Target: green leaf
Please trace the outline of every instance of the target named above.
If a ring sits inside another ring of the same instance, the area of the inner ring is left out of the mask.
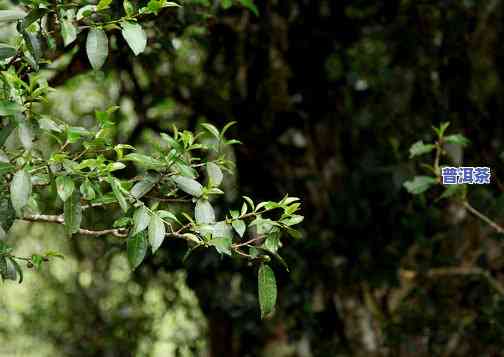
[[[4,44],[0,44],[0,60],[2,60],[15,56],[17,52],[17,49],[14,47]]]
[[[232,226],[237,233],[240,237],[243,237],[244,234],[246,229],[246,225],[244,221],[242,220],[233,220],[232,222]]]
[[[29,52],[33,57],[33,58],[37,63],[39,61],[42,54],[42,51],[41,44],[36,34],[33,34],[23,30],[22,34],[27,48]]]
[[[191,167],[182,162],[176,162],[174,166],[175,166],[179,174],[182,176],[188,177],[193,179],[197,177],[197,171]]]
[[[111,172],[124,169],[126,166],[126,165],[120,162],[112,162],[107,165],[107,171]]]
[[[20,215],[22,214],[22,210],[27,204],[29,200],[32,190],[31,177],[29,173],[23,169],[17,172],[14,176],[10,184],[10,190],[12,205],[16,212]]]
[[[29,12],[23,19],[22,24],[22,28],[24,29],[28,28],[31,24],[40,19],[48,12],[48,9],[44,8],[35,8]]]
[[[219,130],[213,125],[208,123],[204,123],[200,125],[207,130],[209,132],[215,137],[218,139],[220,138]]]
[[[232,226],[224,221],[220,221],[214,224],[203,224],[198,226],[198,232],[204,237],[210,236],[214,237],[220,237],[233,238],[233,231]]]
[[[267,237],[263,244],[263,247],[269,251],[276,253],[280,247],[281,246],[280,239],[280,233],[279,231],[275,231],[267,236]]]
[[[448,185],[445,190],[441,195],[439,198],[439,200],[447,198],[454,196],[463,196],[465,193],[467,189],[465,185]]]
[[[124,38],[135,55],[136,56],[144,51],[147,43],[147,38],[146,34],[141,25],[137,23],[125,22],[121,22],[122,34]]]
[[[435,145],[431,144],[424,144],[422,140],[415,142],[409,149],[410,154],[410,158],[428,153],[432,151],[435,147]]]
[[[76,20],[79,21],[83,18],[91,15],[96,11],[97,7],[96,5],[85,5],[78,10],[76,16]]]
[[[246,196],[242,196],[246,202],[250,205],[251,209],[254,211],[256,210],[253,201],[250,197]]]
[[[60,133],[63,131],[59,125],[57,124],[52,120],[46,117],[42,117],[38,122],[41,129],[49,131],[52,131]]]
[[[104,64],[107,58],[108,54],[108,39],[106,33],[100,29],[94,28],[89,31],[87,38],[86,45],[86,50],[88,58],[93,69],[97,70],[101,68]]]
[[[215,213],[213,208],[209,201],[204,199],[200,199],[196,202],[195,209],[195,220],[197,224],[208,224],[215,223]]]
[[[19,123],[17,130],[19,139],[23,146],[26,150],[31,150],[33,146],[33,140],[34,138],[31,129],[25,121]]]
[[[181,223],[173,213],[165,210],[158,210],[156,213],[157,215],[163,219],[169,219],[181,224]]]
[[[152,190],[154,186],[158,183],[160,178],[159,174],[154,175],[152,174],[147,174],[144,180],[137,182],[132,188],[130,192],[132,196],[138,199],[142,197]]]
[[[6,140],[7,140],[14,129],[16,128],[14,124],[12,123],[8,123],[10,124],[0,130],[0,147],[4,145]],[[0,116],[2,116],[1,109],[2,111],[2,101],[0,101]]]
[[[134,225],[133,229],[132,234],[135,235],[140,232],[145,230],[148,226],[150,221],[150,217],[147,208],[143,205],[138,208],[135,211],[133,215],[133,219]]]
[[[37,254],[33,254],[31,258],[31,261],[36,269],[39,270],[40,270],[41,266],[43,262],[43,257]]]
[[[1,10],[0,13],[0,23],[4,22],[8,22],[15,21],[22,19],[26,16],[26,13],[22,11],[16,10]]]
[[[109,8],[109,7],[112,2],[112,0],[100,0],[97,5],[97,11],[100,11]]]
[[[238,0],[243,6],[247,8],[251,11],[257,16],[259,16],[259,12],[257,7],[256,6],[252,1],[253,0]]]
[[[131,218],[129,217],[122,217],[114,221],[113,226],[113,228],[120,228],[128,226],[131,222]]]
[[[121,183],[118,179],[114,178],[112,178],[109,182],[112,188],[114,195],[123,211],[125,212],[128,210],[129,206],[122,192],[122,188]]]
[[[93,186],[90,181],[86,179],[80,186],[80,191],[84,199],[90,201],[94,200],[96,196]]]
[[[413,180],[406,181],[403,185],[406,189],[406,190],[412,194],[419,194],[424,192],[432,186],[437,184],[437,181],[435,177],[425,176],[415,176]]]
[[[4,100],[0,100],[0,116],[9,116],[14,115],[23,111],[23,107],[17,103],[10,101]],[[6,129],[1,129],[4,130]]]
[[[169,135],[165,133],[161,133],[160,135],[164,142],[165,141],[170,147],[170,148],[174,149],[179,152],[183,150],[183,148],[179,142]]]
[[[232,0],[221,0],[220,3],[222,8],[226,10],[227,9],[231,7],[232,5]]]
[[[460,134],[453,134],[455,135],[450,135],[443,138],[445,139],[443,139],[445,143],[459,145],[463,147],[464,147],[470,144],[470,141],[464,136]]]
[[[9,280],[17,280],[17,270],[15,266],[12,262],[12,261],[11,257],[7,257],[6,262],[7,267],[5,277],[4,275],[4,279]]]
[[[237,124],[237,122],[236,121],[232,121],[228,123],[223,127],[223,128],[220,134],[222,139],[223,137],[224,139],[224,136],[228,129],[232,127],[232,126]]]
[[[55,180],[57,191],[59,196],[64,203],[72,194],[74,190],[75,186],[75,184],[73,180],[68,176],[58,176]]]
[[[150,219],[148,231],[149,240],[152,250],[153,254],[156,252],[163,242],[165,237],[166,230],[165,225],[161,218],[157,214],[153,214]]]
[[[147,252],[147,241],[145,236],[145,232],[140,232],[135,235],[130,235],[127,242],[127,252],[128,260],[133,271],[141,264],[145,257]]]
[[[90,136],[93,134],[92,133],[84,128],[80,127],[68,127],[66,131],[67,137],[67,141],[70,143],[74,143],[78,141],[84,136]]]
[[[277,296],[277,290],[276,279],[273,270],[266,264],[261,264],[258,273],[258,290],[259,300],[261,315],[261,319],[271,316],[274,310],[276,304]]]
[[[444,122],[442,123],[441,123],[439,128],[437,128],[433,127],[434,131],[438,134],[438,137],[443,137],[444,133],[449,126],[450,124],[450,122]]]
[[[231,249],[232,239],[229,237],[216,237],[207,242],[210,246],[214,246],[218,253],[223,254],[225,254],[231,256]]]
[[[135,8],[129,0],[124,0],[123,3],[123,8],[127,16],[130,16],[134,14],[135,10]]]
[[[6,233],[9,231],[16,217],[16,213],[11,203],[11,201],[7,195],[2,195],[0,198],[0,226],[4,231]]]
[[[0,276],[2,279],[2,281],[7,279],[8,271],[7,261],[5,257],[4,256],[0,256]]]
[[[206,165],[208,178],[209,180],[209,185],[214,187],[218,187],[221,183],[223,179],[223,175],[222,171],[219,166],[212,162],[208,162]]]
[[[173,176],[172,179],[179,189],[195,197],[199,197],[201,196],[203,192],[203,188],[201,184],[195,180],[190,178],[178,175],[179,176]]]
[[[283,219],[280,222],[288,226],[291,226],[296,225],[302,222],[304,218],[303,216],[299,215],[293,215],[293,216]]]
[[[72,194],[64,203],[64,221],[65,231],[68,237],[79,231],[82,218],[82,210],[80,202],[80,195],[78,191],[74,190]]]
[[[132,161],[148,169],[152,169],[158,171],[165,167],[166,165],[163,161],[153,158],[153,157],[137,153],[130,153],[123,158],[123,160],[128,161]]]
[[[73,23],[71,21],[67,20],[63,20],[61,23],[61,33],[64,43],[65,48],[67,46],[76,40],[77,36],[77,30]]]
[[[7,258],[9,259],[13,266],[19,276],[18,284],[19,283],[20,285],[23,281],[23,272],[21,268],[17,262],[16,260],[11,257]]]

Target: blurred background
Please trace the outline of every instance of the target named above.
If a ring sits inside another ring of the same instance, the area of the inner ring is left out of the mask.
[[[504,280],[503,238],[449,200],[435,201],[442,191],[437,188],[417,197],[407,193],[402,183],[423,171],[418,160],[410,160],[408,149],[416,140],[433,141],[432,125],[450,121],[448,132],[463,133],[472,144],[457,155],[465,165],[492,167],[492,184],[469,187],[469,202],[494,220],[504,223],[504,199],[502,182],[504,91],[504,49],[500,41],[504,30],[504,3],[498,0],[391,0],[383,1],[345,0],[256,0],[259,16],[242,7],[223,8],[219,1],[187,0],[182,10],[164,9],[160,19],[145,26],[150,41],[145,53],[135,58],[119,34],[111,37],[112,54],[101,72],[90,71],[82,35],[68,54],[53,53],[54,62],[42,69],[54,91],[44,109],[47,114],[80,126],[94,126],[94,110],[119,105],[117,140],[148,150],[172,124],[193,130],[204,120],[221,127],[229,121],[239,122],[228,134],[244,143],[233,150],[237,173],[224,181],[226,195],[214,203],[222,210],[237,206],[245,194],[261,200],[280,200],[286,193],[302,198],[302,239],[283,239],[283,255],[292,272],[275,265],[279,289],[278,307],[272,320],[260,321],[255,271],[246,265],[204,250],[182,262],[186,245],[182,242],[169,242],[131,274],[123,247],[113,241],[89,238],[65,239],[61,227],[16,222],[9,239],[15,241],[19,255],[52,249],[62,252],[66,259],[53,261],[39,272],[28,271],[22,285],[10,281],[0,285],[0,356],[263,356],[267,357],[364,356],[504,356],[504,299],[483,276],[463,274],[432,276],[421,272],[447,267],[480,267],[498,282]],[[103,221],[104,211],[97,209],[85,217],[89,225]],[[8,41],[12,29],[1,27],[0,41]],[[415,280],[403,271],[419,272]],[[123,5],[114,2],[113,8],[120,12]],[[0,0],[0,7],[12,6],[5,0]]]

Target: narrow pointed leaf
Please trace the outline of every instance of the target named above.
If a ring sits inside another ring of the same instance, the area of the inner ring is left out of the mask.
[[[29,52],[33,57],[33,58],[37,63],[40,59],[42,54],[42,50],[40,41],[36,34],[30,33],[26,31],[23,31],[22,34],[25,41],[26,46]]]
[[[259,300],[261,315],[261,320],[269,316],[273,313],[276,302],[277,296],[277,290],[276,279],[273,270],[266,264],[262,264],[259,269],[258,274],[258,284]]]
[[[122,192],[120,180],[113,178],[110,182],[114,195],[123,211],[125,212],[128,210],[129,206]]]
[[[80,195],[78,191],[74,190],[72,194],[64,203],[64,219],[65,233],[69,236],[79,231],[82,218],[82,210],[80,202]]]

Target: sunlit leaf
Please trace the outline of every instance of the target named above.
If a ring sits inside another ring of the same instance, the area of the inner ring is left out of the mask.
[[[148,231],[148,235],[150,244],[151,244],[152,252],[155,253],[159,247],[160,247],[164,240],[166,231],[165,225],[161,218],[157,214],[153,214],[150,219]]]
[[[102,29],[92,28],[89,32],[87,37],[86,46],[86,50],[88,58],[93,69],[97,70],[101,68],[104,64],[107,58],[108,54],[108,39],[106,34]]]
[[[135,55],[142,53],[145,49],[147,42],[147,38],[146,34],[141,25],[137,23],[125,22],[121,22],[122,34],[124,38]]]
[[[212,206],[208,200],[200,199],[196,202],[195,209],[195,219],[196,223],[201,224],[208,224],[215,223],[215,214],[214,210]]]
[[[14,176],[10,184],[10,190],[12,205],[17,213],[21,215],[22,210],[27,204],[31,195],[32,187],[30,174],[25,170],[19,170]]]
[[[173,176],[172,179],[175,183],[179,189],[193,196],[197,197],[201,196],[203,192],[202,190],[203,188],[201,184],[195,180],[187,177],[182,176],[178,175],[180,176]]]
[[[75,185],[74,181],[68,176],[58,176],[55,180],[57,190],[58,194],[62,201],[66,201],[74,191]]]

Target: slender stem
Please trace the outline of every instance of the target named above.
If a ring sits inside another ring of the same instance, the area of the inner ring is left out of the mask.
[[[92,230],[80,228],[78,232],[79,234],[98,237],[98,236],[111,235],[121,238],[127,237],[127,230],[123,229],[114,229],[96,230]],[[27,215],[22,218],[22,220],[33,222],[41,222],[59,224],[65,224],[63,216],[59,215],[48,215],[36,214],[34,215]]]
[[[440,276],[461,275],[478,275],[483,276],[494,289],[500,294],[504,296],[504,287],[500,283],[500,282],[493,278],[489,272],[481,268],[477,267],[441,267],[439,268],[434,268],[427,271],[425,275],[432,278]],[[409,279],[413,279],[419,275],[421,275],[416,272],[411,270],[401,270],[401,275]]]
[[[232,245],[233,248],[239,248],[237,247],[245,246],[260,240],[264,239],[264,236],[262,235],[257,237],[256,237],[245,242],[241,243],[237,243]]]
[[[480,212],[472,206],[467,201],[463,201],[463,206],[470,212],[483,221],[489,225],[499,233],[504,234],[504,228],[499,225],[495,222]]]
[[[436,176],[440,177],[440,169],[439,165],[442,149],[440,141],[436,141],[435,145],[436,149],[436,154],[434,164],[434,169]]]

